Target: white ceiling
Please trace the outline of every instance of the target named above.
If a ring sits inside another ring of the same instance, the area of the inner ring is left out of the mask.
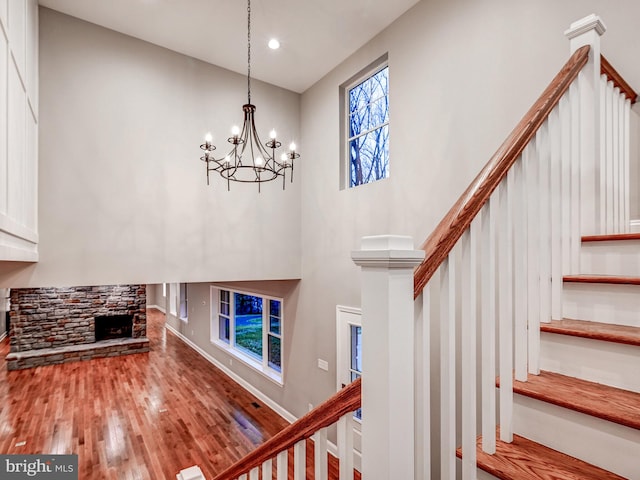
[[[420,0],[252,0],[252,77],[301,93]],[[246,38],[247,0],[39,0],[41,5],[240,73],[247,74]],[[275,51],[268,49],[267,42],[273,36],[281,41],[281,48]]]

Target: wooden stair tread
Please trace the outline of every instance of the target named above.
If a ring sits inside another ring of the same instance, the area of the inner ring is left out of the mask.
[[[589,480],[624,480],[624,478],[615,474],[517,435],[514,434],[513,443],[508,443],[498,440],[495,454],[491,455],[482,451],[481,437],[478,437],[477,446],[477,464],[479,468],[496,477],[503,480]],[[456,453],[458,458],[462,458],[462,453],[459,447]]]
[[[602,275],[571,275],[569,276],[564,276],[562,281],[570,283],[590,283],[613,284],[636,285],[640,285],[640,277],[630,276]]]
[[[514,381],[513,392],[526,396],[619,424],[636,429],[640,429],[640,394],[638,393],[559,374],[545,371],[541,371],[540,375],[529,375],[527,382]],[[499,387],[499,378],[497,383]]]
[[[627,233],[625,234],[620,234],[598,235],[591,235],[582,237],[582,242],[591,242],[614,241],[636,240],[640,240],[640,233]]]
[[[636,346],[640,346],[640,328],[631,326],[570,319],[564,319],[560,320],[553,320],[548,323],[541,323],[540,329],[543,332],[573,336]]]

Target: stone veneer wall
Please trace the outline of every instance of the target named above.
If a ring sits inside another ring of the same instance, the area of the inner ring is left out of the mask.
[[[10,334],[10,352],[14,353],[95,343],[95,316],[128,314],[133,316],[133,338],[146,338],[146,285],[114,285],[112,286],[92,286],[82,287],[11,289]]]

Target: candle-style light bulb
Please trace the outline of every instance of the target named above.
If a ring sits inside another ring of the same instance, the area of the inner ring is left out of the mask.
[[[205,135],[205,142],[207,145],[208,146],[211,144],[212,140],[212,134],[210,132]]]
[[[291,152],[295,152],[296,148],[296,144],[293,142],[292,142],[289,147],[289,149]]]
[[[259,168],[263,166],[264,162],[264,161],[261,156],[259,156],[255,158],[254,162],[255,166]]]
[[[282,153],[281,157],[281,163],[286,164],[288,159],[288,155],[286,153]]]
[[[270,138],[273,140],[277,139],[276,138],[276,133],[275,129],[272,129],[270,132]]]
[[[210,154],[208,150],[205,150],[205,159],[208,160],[209,160],[209,156]]]
[[[232,135],[235,137],[236,137],[240,134],[240,130],[238,126],[236,125],[234,125],[231,130]]]
[[[230,163],[230,159],[229,155],[226,155],[224,159],[224,164],[227,168],[228,167]]]

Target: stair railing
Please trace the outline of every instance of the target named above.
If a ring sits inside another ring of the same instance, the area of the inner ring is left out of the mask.
[[[476,451],[479,433],[483,452],[495,454],[497,434],[504,443],[513,441],[513,382],[540,373],[540,323],[562,318],[562,276],[580,273],[580,246],[582,234],[628,229],[629,109],[635,94],[601,57],[599,39],[606,29],[595,14],[574,23],[566,33],[571,41],[572,56],[422,246],[426,257],[414,272],[414,316],[415,340],[390,349],[404,359],[408,348],[416,361],[412,366],[390,357],[388,377],[410,369],[416,380],[409,390],[415,396],[415,429],[403,433],[416,439],[413,455],[403,460],[415,464],[415,474],[402,478],[455,480],[460,474],[464,480],[477,478]],[[373,279],[380,275],[380,263],[370,270],[359,258],[369,251],[368,258],[385,258],[384,252],[366,248],[352,255],[357,264],[363,266],[363,364],[364,368],[362,469],[365,480],[386,479],[381,455],[368,447],[365,427],[380,420],[387,423],[394,412],[372,411],[368,388],[377,372],[370,370],[367,353],[367,328],[373,321],[381,322],[371,305],[384,292],[372,291]],[[394,309],[388,309],[385,328],[376,332],[391,332],[405,321]],[[386,258],[417,257],[410,247],[396,252],[389,246]],[[367,244],[392,244],[392,236],[366,239]],[[497,374],[500,378],[499,394],[495,392]],[[456,454],[462,456],[461,469],[457,465]],[[390,444],[403,440],[398,435]]]
[[[289,480],[289,470],[292,470],[294,480],[307,479],[306,466],[307,439],[313,437],[314,445],[314,464],[315,480],[328,480],[327,428],[337,423],[338,432],[337,443],[340,479],[353,479],[354,472],[353,427],[353,412],[361,407],[361,380],[358,379],[315,408],[216,476],[212,480],[248,480],[269,479],[275,474],[277,480]],[[293,456],[288,452],[293,447]]]

